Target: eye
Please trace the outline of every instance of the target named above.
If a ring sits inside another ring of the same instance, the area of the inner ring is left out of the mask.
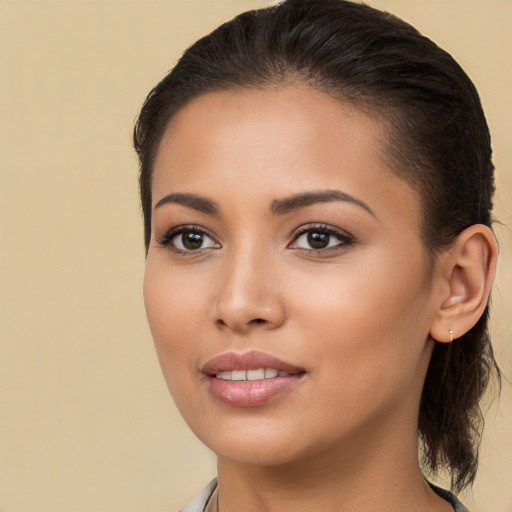
[[[353,244],[353,238],[346,233],[330,226],[320,225],[322,226],[306,226],[299,229],[289,247],[289,248],[315,251],[319,251],[337,248],[348,245]]]
[[[172,229],[165,234],[163,238],[159,241],[159,245],[167,247],[174,251],[183,253],[188,252],[198,252],[205,249],[212,248],[218,248],[221,246],[201,229],[193,226],[182,226]]]

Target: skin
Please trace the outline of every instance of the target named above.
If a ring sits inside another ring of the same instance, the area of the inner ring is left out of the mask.
[[[163,138],[155,161],[152,188],[154,212],[144,285],[146,310],[164,376],[178,407],[195,434],[218,455],[219,503],[221,512],[264,510],[382,511],[429,510],[448,511],[452,508],[427,487],[418,466],[416,425],[421,391],[434,343],[428,334],[434,326],[448,342],[448,311],[454,304],[446,261],[453,266],[454,252],[442,260],[432,260],[420,238],[421,218],[417,193],[384,165],[385,133],[379,122],[322,93],[300,85],[280,88],[207,94],[189,103],[174,117]],[[306,370],[301,380],[292,390],[263,405],[250,408],[228,406],[213,397],[201,368],[213,357],[229,351],[241,353],[251,350],[263,351]],[[338,190],[364,203],[369,209],[349,201],[321,201],[283,214],[271,213],[271,202],[305,192]],[[217,215],[172,202],[156,205],[170,193],[195,194],[216,203]],[[185,251],[181,234],[160,243],[171,228],[198,225],[206,234],[200,249]],[[318,223],[342,234],[341,239],[331,233],[328,249],[312,250],[305,235],[295,236],[301,226],[319,232]]]

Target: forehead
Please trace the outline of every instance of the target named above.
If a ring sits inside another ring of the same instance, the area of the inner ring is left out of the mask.
[[[187,104],[171,119],[160,144],[155,163],[155,171],[181,158],[186,152],[188,159],[193,158],[191,165],[205,156],[218,157],[224,152],[231,154],[230,160],[235,161],[240,151],[248,156],[246,147],[249,143],[254,151],[283,157],[286,152],[293,151],[304,160],[307,152],[316,157],[323,155],[325,160],[334,159],[339,152],[340,144],[345,148],[359,148],[369,157],[378,157],[386,145],[386,130],[383,124],[347,104],[305,85],[263,89],[228,90],[224,92],[210,93],[198,97]],[[345,159],[350,158],[351,152],[346,152]],[[383,162],[379,162],[379,167],[384,167]]]
[[[376,196],[372,200],[388,201],[401,186],[411,197],[410,206],[416,210],[416,197],[411,188],[396,176],[386,164],[385,151],[387,139],[385,124],[346,103],[307,86],[288,86],[269,89],[250,89],[206,94],[193,100],[177,113],[170,123],[162,139],[154,166],[153,187],[153,202],[158,201],[158,196],[172,191],[206,193],[211,191],[228,198],[234,194],[254,195],[258,190],[271,188],[277,195],[287,195],[307,189],[340,189],[357,196]]]
[[[162,143],[178,136],[191,135],[201,129],[209,131],[213,135],[233,134],[228,131],[234,131],[242,137],[241,127],[248,130],[259,130],[260,139],[264,142],[264,134],[270,130],[275,134],[302,136],[316,139],[322,137],[328,140],[333,128],[345,138],[370,138],[384,148],[388,130],[384,123],[380,121],[378,116],[370,116],[349,103],[303,84],[258,88],[230,89],[219,92],[207,93],[193,99],[178,111],[170,121],[164,133]],[[346,125],[343,121],[350,121],[350,126]],[[294,139],[289,139],[288,144],[292,143]]]

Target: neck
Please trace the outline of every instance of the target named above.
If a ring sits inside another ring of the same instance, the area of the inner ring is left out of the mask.
[[[258,466],[240,463],[221,458],[218,462],[218,496],[219,512],[230,512],[243,510],[247,512],[276,511],[310,512],[316,510],[327,512],[403,512],[411,510],[445,512],[453,509],[433,492],[425,481],[420,470],[417,455],[417,441],[415,435],[406,440],[399,431],[394,443],[380,436],[373,436],[373,442],[366,438],[363,445],[354,440],[343,448],[335,448],[312,457],[305,457],[292,463],[275,466]]]

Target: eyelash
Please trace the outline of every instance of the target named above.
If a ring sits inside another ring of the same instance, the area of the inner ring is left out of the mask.
[[[354,237],[346,232],[325,224],[309,224],[301,227],[291,235],[292,240],[286,247],[296,249],[307,253],[324,254],[334,251],[339,251],[342,247],[347,248],[355,243]],[[194,233],[209,238],[219,249],[220,245],[203,227],[193,225],[181,225],[167,231],[157,242],[159,246],[164,247],[176,254],[185,256],[192,254],[196,254],[210,247],[193,250],[185,250],[175,247],[172,243],[174,239],[180,235],[187,233]],[[292,247],[299,239],[302,235],[315,232],[323,233],[336,238],[340,242],[334,246],[319,249],[309,248]]]
[[[355,239],[353,236],[346,232],[329,225],[323,224],[310,224],[300,227],[292,236],[292,240],[288,246],[289,247],[295,243],[303,235],[309,233],[324,233],[335,238],[340,242],[334,246],[318,249],[311,248],[307,249],[297,247],[296,249],[309,253],[325,254],[334,251],[338,251],[342,248],[347,248],[355,243]]]
[[[192,233],[202,235],[211,239],[218,245],[218,243],[211,237],[207,231],[199,226],[193,225],[182,225],[171,229],[164,234],[158,241],[159,246],[165,247],[174,253],[181,255],[186,255],[201,252],[201,249],[193,250],[183,250],[173,246],[172,243],[173,239],[174,239],[180,235],[187,233]]]

